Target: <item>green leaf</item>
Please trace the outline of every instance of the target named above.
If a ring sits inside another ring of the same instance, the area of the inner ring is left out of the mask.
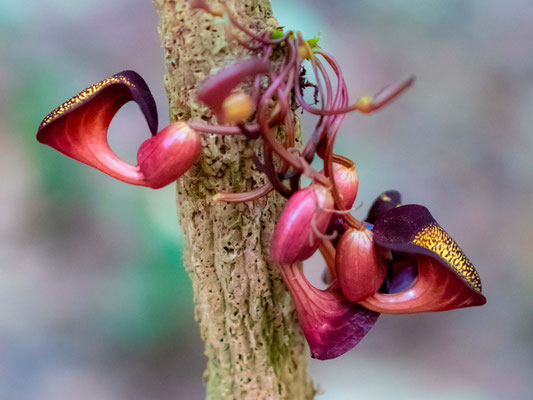
[[[320,39],[319,35],[315,36],[311,39],[306,40],[309,45],[312,49],[316,47]]]

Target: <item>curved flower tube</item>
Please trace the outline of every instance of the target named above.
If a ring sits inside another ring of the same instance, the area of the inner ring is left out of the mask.
[[[393,259],[398,256],[397,251],[404,255],[411,255],[415,257],[418,271],[418,275],[408,287],[396,293],[382,293],[378,292],[358,303],[369,309],[383,313],[397,314],[442,311],[458,308],[484,305],[487,299],[481,294],[481,282],[477,271],[457,244],[435,220],[425,207],[418,205],[406,205],[390,209],[377,220],[373,228],[374,241],[378,246],[393,251]]]
[[[290,291],[302,331],[309,345],[312,357],[321,360],[336,358],[345,353],[357,345],[370,330],[380,314],[368,310],[355,303],[349,302],[342,294],[335,283],[331,285],[325,290],[320,290],[311,285],[304,275],[301,263],[281,264],[281,272]]]
[[[58,107],[45,117],[39,127],[37,135],[38,141],[49,146],[74,159],[97,169],[117,179],[130,184],[158,188],[167,185],[183,174],[196,160],[201,148],[200,135],[182,122],[172,124],[157,133],[158,120],[155,102],[146,83],[140,75],[133,71],[123,71],[92,85]],[[130,165],[119,158],[110,147],[107,140],[108,128],[114,116],[123,105],[132,100],[138,104],[153,136],[141,145],[138,154],[138,166]]]

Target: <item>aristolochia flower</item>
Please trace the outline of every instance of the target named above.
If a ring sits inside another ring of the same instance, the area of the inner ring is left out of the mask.
[[[195,162],[201,150],[201,141],[198,133],[183,122],[172,123],[157,133],[158,118],[155,102],[149,89],[142,77],[133,71],[125,71],[92,85],[58,107],[42,120],[36,137],[40,142],[46,144],[72,158],[95,168],[117,179],[131,184],[159,188],[176,180]],[[107,140],[107,132],[112,119],[121,107],[132,99],[137,103],[147,122],[149,129],[153,136],[141,144],[137,157],[138,165],[130,165],[119,158],[110,147]]]
[[[425,207],[418,205],[404,205],[392,209],[383,214],[376,222],[373,229],[374,241],[378,247],[392,251],[392,259],[389,263],[387,288],[382,293],[378,291],[358,303],[369,309],[384,313],[398,314],[448,310],[458,308],[484,305],[487,299],[481,294],[481,280],[475,268],[455,241],[434,219]]]

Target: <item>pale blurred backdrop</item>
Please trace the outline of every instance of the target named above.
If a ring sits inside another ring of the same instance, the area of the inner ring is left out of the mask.
[[[462,246],[480,272],[488,302],[484,307],[430,315],[382,316],[368,336],[351,352],[333,361],[310,361],[310,372],[325,394],[318,399],[530,399],[533,392],[533,232],[531,204],[533,193],[533,2],[525,0],[411,0],[367,1],[274,0],[274,11],[281,24],[303,31],[307,38],[321,32],[321,45],[336,56],[343,67],[354,100],[412,72],[417,75],[416,85],[394,104],[373,116],[350,115],[342,129],[337,149],[357,162],[360,181],[361,218],[375,196],[385,189],[400,189],[406,203],[423,203]],[[35,136],[40,120],[55,106],[92,83],[128,68],[139,72],[151,87],[160,111],[161,127],[168,122],[166,97],[162,82],[165,67],[156,28],[157,16],[150,1],[114,0],[1,0],[0,9],[0,400],[82,400],[201,399],[204,394],[201,377],[205,361],[199,333],[193,318],[192,291],[181,261],[182,238],[176,220],[173,186],[156,191],[125,185],[37,143]],[[110,145],[127,160],[134,161],[137,147],[149,134],[135,104],[125,105],[111,125]],[[322,267],[316,258],[308,266],[309,273],[319,274]]]

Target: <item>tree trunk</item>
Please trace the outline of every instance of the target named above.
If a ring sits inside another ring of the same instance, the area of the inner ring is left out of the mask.
[[[266,178],[256,171],[248,154],[259,145],[242,137],[204,136],[202,159],[176,184],[179,221],[186,240],[184,262],[193,283],[196,316],[205,345],[207,365],[204,377],[208,399],[310,399],[314,397],[313,385],[307,374],[307,351],[288,292],[276,265],[269,261],[269,245],[274,226],[285,202],[276,192],[254,202],[232,204],[212,201],[212,196],[219,191],[240,192],[252,189],[264,183]],[[247,55],[244,49],[225,40],[223,18],[215,18],[202,11],[192,10],[186,0],[155,0],[160,18],[159,32],[166,55],[167,73],[164,84],[168,95],[171,121],[197,119],[214,122],[209,111],[195,101],[195,92],[199,84],[215,70]],[[244,0],[231,3],[235,16],[246,26],[258,32],[277,26],[269,0]]]

